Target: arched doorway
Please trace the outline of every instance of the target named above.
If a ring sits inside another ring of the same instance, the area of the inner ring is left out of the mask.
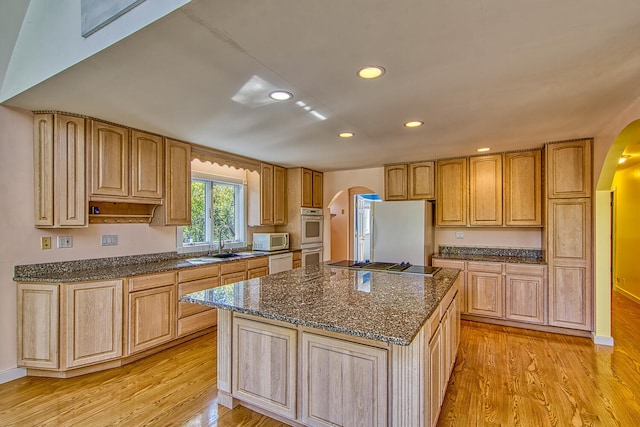
[[[357,194],[371,194],[376,192],[367,187],[360,186],[356,186],[342,190],[335,194],[328,206],[330,214],[331,258],[335,260],[342,259],[354,259],[354,237],[355,233],[354,218],[354,208],[355,204],[354,199]]]

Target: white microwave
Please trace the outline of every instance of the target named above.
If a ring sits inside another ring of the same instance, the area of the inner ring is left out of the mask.
[[[262,251],[272,251],[288,249],[289,247],[289,233],[253,233],[253,250]]]

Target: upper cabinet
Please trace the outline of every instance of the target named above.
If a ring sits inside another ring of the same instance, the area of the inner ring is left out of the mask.
[[[87,225],[87,201],[85,179],[85,118],[61,114],[34,114],[34,190],[35,214],[34,223],[36,227],[43,228],[66,227],[83,227]]]
[[[287,222],[287,173],[285,168],[265,163],[262,162],[260,172],[260,225],[285,225]]]
[[[323,173],[303,168],[301,168],[301,207],[318,208],[322,208],[323,202]]]
[[[412,163],[408,164],[408,195],[410,200],[435,199],[435,161],[425,161],[427,162]]]
[[[546,148],[547,186],[547,197],[552,199],[557,198],[578,198],[591,197],[591,140],[573,141],[547,144]]]
[[[502,154],[474,157],[469,158],[469,214],[469,224],[473,226],[500,226],[503,224],[502,211],[503,206],[502,189]]]
[[[436,162],[437,178],[437,184],[436,223],[439,226],[467,226],[467,196],[468,192],[467,171],[467,158],[458,158],[460,159],[442,160]]]
[[[163,162],[163,142],[162,137],[138,131],[131,131],[131,139],[129,129],[119,126],[92,120],[91,125],[91,177],[90,196],[91,200],[95,200],[160,203],[162,196]]]
[[[541,150],[530,151],[507,153],[504,156],[504,220],[506,226],[542,226],[542,203]]]
[[[400,164],[396,165],[387,165],[384,167],[385,181],[385,190],[384,199],[388,201],[403,200],[407,200],[407,176],[408,166],[405,164]]]
[[[156,225],[191,225],[191,145],[186,143],[170,139],[166,139],[165,144],[165,160],[164,164],[165,188],[165,193],[164,204],[157,209],[152,223]]]

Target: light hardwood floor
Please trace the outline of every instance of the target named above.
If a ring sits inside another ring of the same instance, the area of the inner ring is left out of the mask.
[[[587,339],[527,331],[471,322],[463,322],[461,345],[453,375],[448,388],[438,426],[536,426],[640,426],[640,305],[613,293],[613,323],[614,349],[595,346]],[[215,334],[210,334],[121,368],[71,379],[22,378],[0,386],[0,426],[192,426],[282,426],[286,425],[241,407],[232,411],[217,405],[215,356],[216,350]]]

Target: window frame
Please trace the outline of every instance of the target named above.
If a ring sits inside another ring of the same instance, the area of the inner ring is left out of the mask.
[[[189,244],[183,242],[183,226],[176,227],[176,238],[177,252],[182,253],[199,252],[211,250],[218,250],[218,240],[214,234],[211,224],[211,191],[214,184],[217,183],[231,185],[235,186],[235,196],[236,206],[234,210],[235,216],[234,220],[236,225],[234,241],[224,243],[224,248],[229,249],[246,247],[247,243],[248,229],[248,191],[246,179],[242,179],[200,172],[192,171],[191,177],[191,181],[203,181],[207,183],[206,190],[206,204],[207,208],[206,217],[206,228],[205,232],[206,236],[209,241]]]

